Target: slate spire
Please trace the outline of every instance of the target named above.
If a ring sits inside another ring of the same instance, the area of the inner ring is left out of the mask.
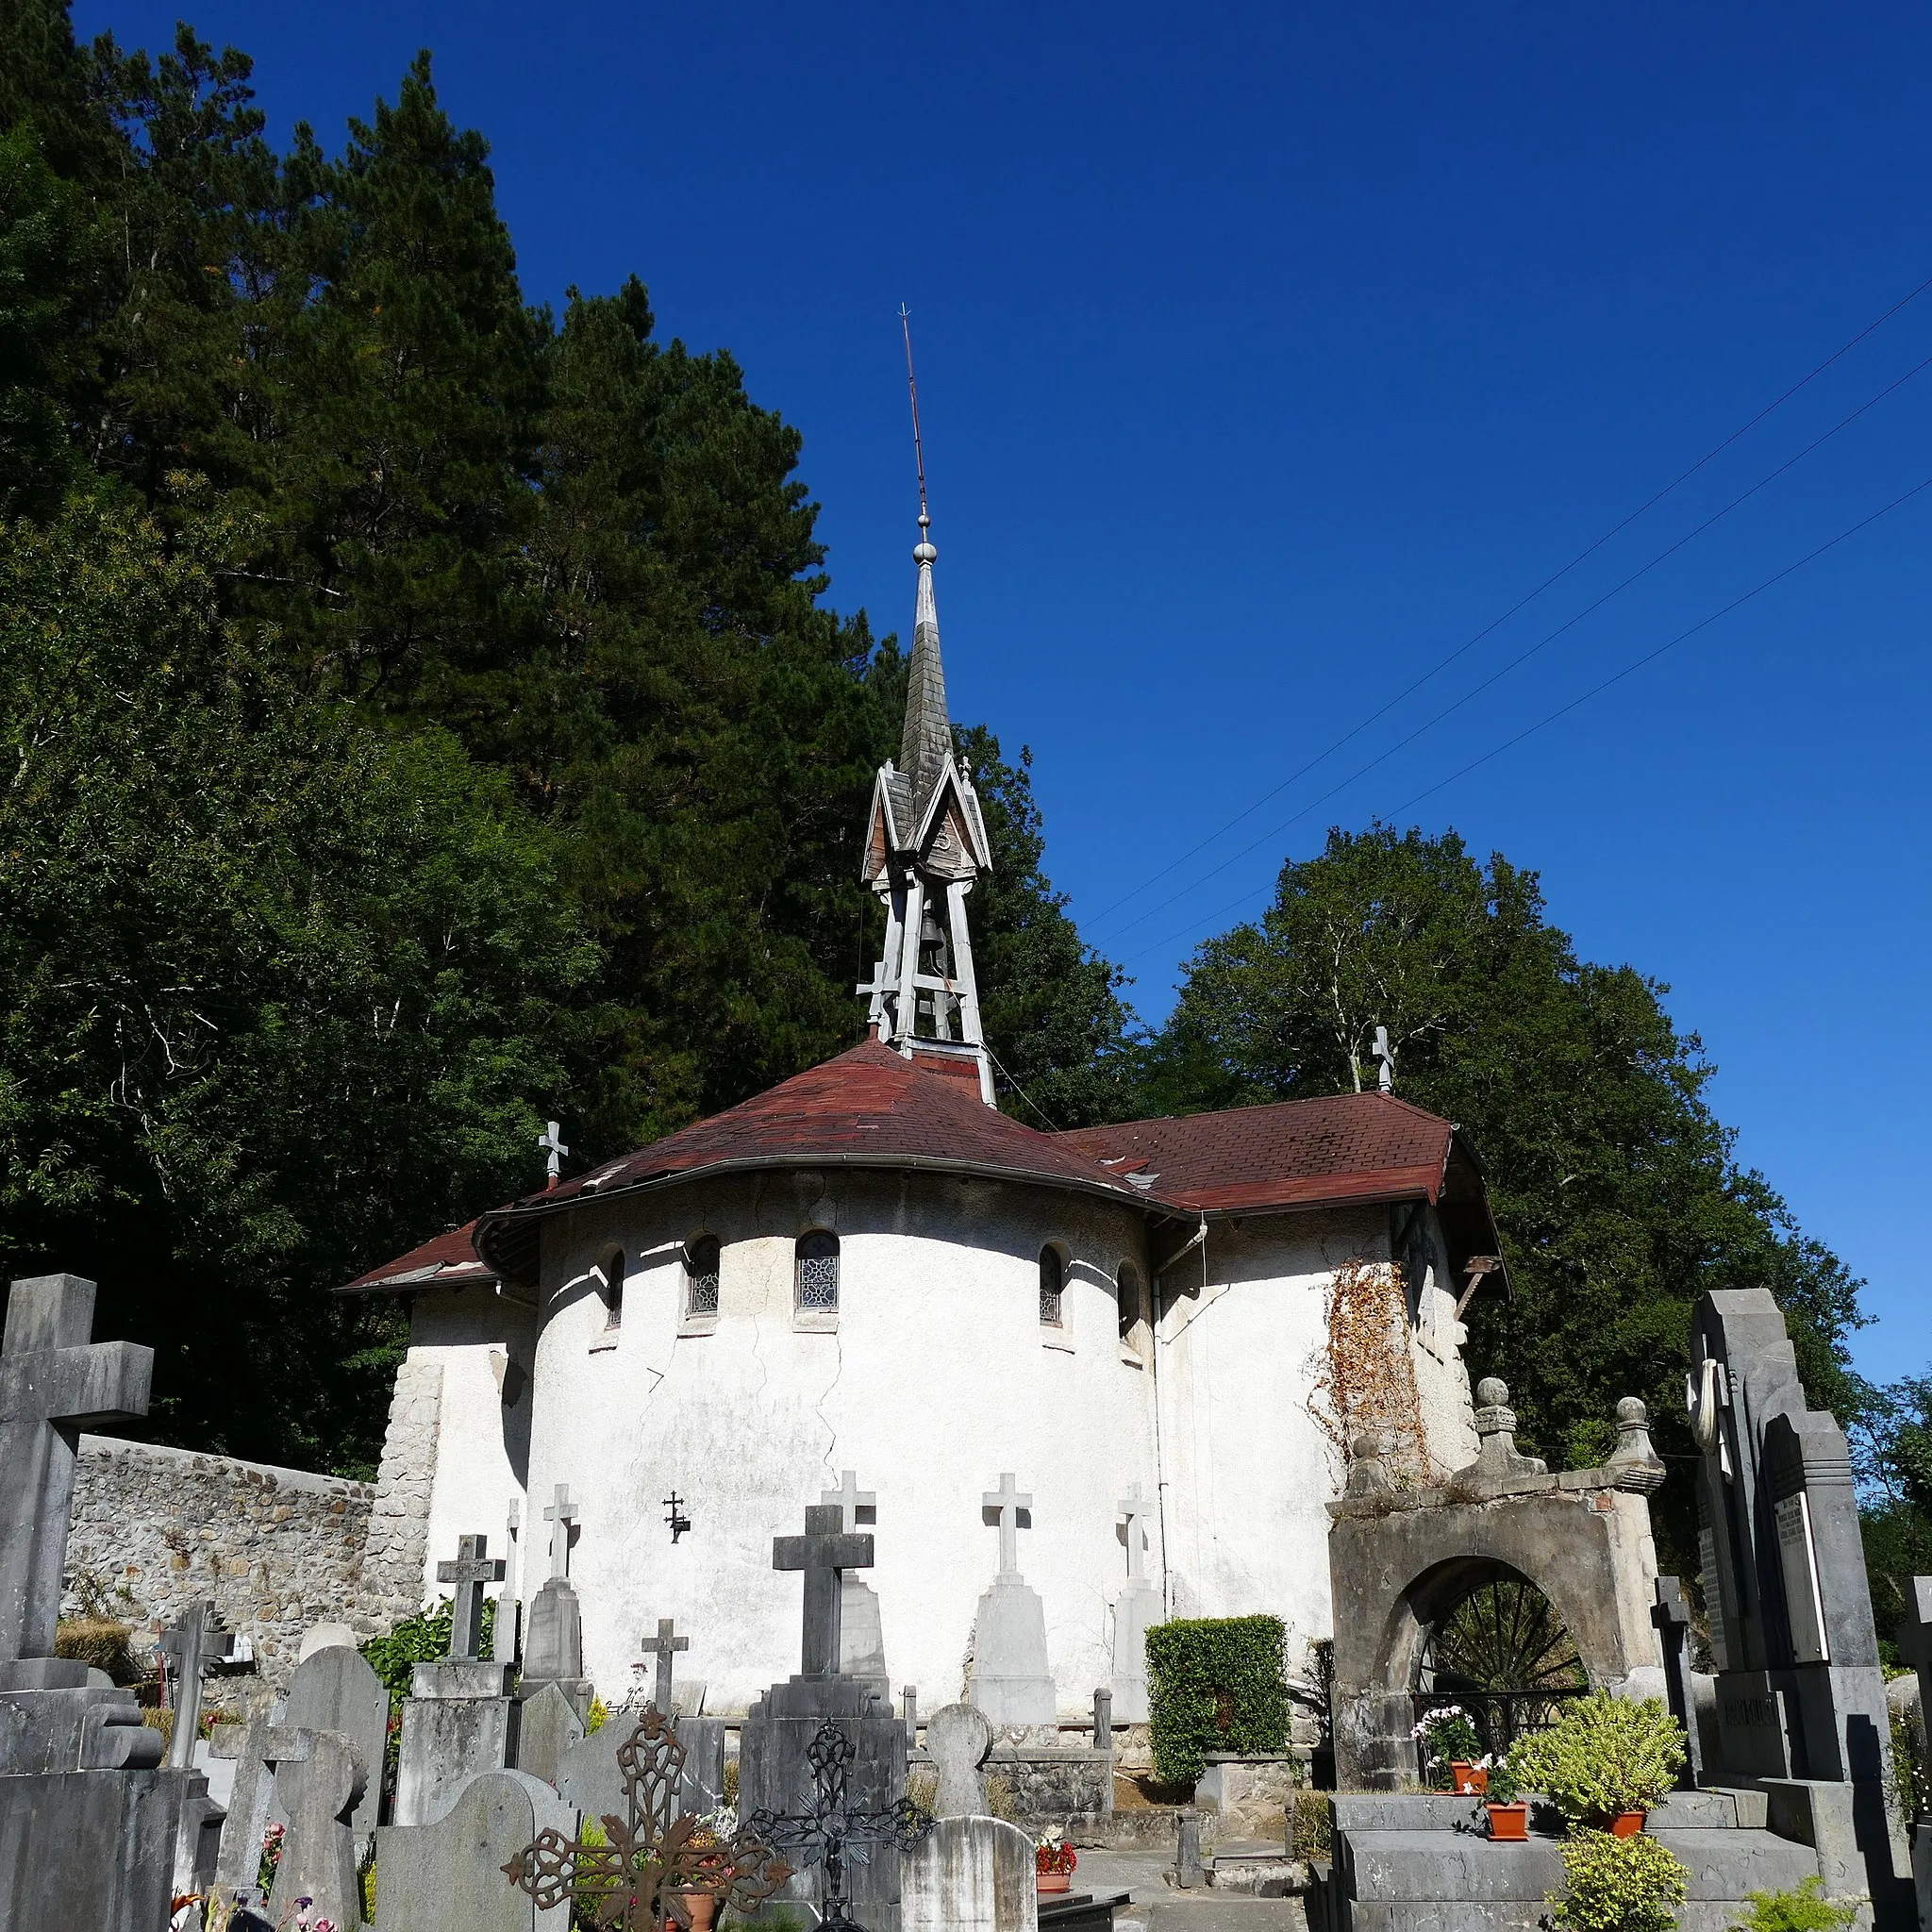
[[[909,784],[914,816],[922,816],[944,769],[952,762],[953,753],[933,578],[937,552],[929,538],[930,518],[925,505],[922,472],[921,540],[912,551],[918,569],[913,646],[911,654],[900,766]]]

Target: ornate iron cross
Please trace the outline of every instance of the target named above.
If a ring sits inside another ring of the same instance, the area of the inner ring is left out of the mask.
[[[572,1903],[606,1932],[689,1932],[691,1921],[687,1894],[708,1896],[745,1914],[753,1911],[792,1876],[792,1870],[752,1827],[724,1841],[717,1840],[690,1817],[677,1815],[678,1792],[686,1751],[663,1713],[653,1705],[616,1755],[626,1795],[627,1817],[607,1814],[599,1820],[607,1843],[575,1843],[551,1826],[501,1868],[542,1910]]]
[[[800,1814],[777,1814],[761,1807],[747,1821],[750,1833],[780,1851],[796,1853],[804,1866],[822,1865],[826,1874],[818,1932],[863,1932],[849,1916],[845,1886],[845,1863],[868,1864],[872,1848],[889,1846],[903,1854],[914,1849],[932,1830],[935,1819],[905,1797],[886,1811],[865,1812],[851,1810],[847,1799],[848,1772],[853,1753],[852,1742],[835,1723],[823,1725],[806,1754],[812,1785],[810,1808]]]

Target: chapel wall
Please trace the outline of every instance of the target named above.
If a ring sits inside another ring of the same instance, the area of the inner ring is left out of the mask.
[[[346,1622],[361,1636],[378,1635],[415,1605],[398,1602],[377,1580],[364,1577],[364,1554],[376,1491],[370,1485],[176,1448],[81,1435],[60,1615],[71,1618],[97,1611],[158,1635],[197,1600],[211,1600],[228,1627],[250,1641],[261,1679],[279,1690],[292,1674],[303,1629],[317,1622]]]
[[[1471,1374],[1462,1353],[1469,1332],[1456,1315],[1457,1292],[1440,1220],[1433,1210],[1425,1210],[1418,1225],[1422,1277],[1411,1285],[1411,1350],[1424,1441],[1435,1480],[1473,1461],[1480,1444],[1474,1428]]]
[[[1008,1469],[1036,1499],[1019,1566],[1043,1600],[1059,1708],[1072,1717],[1111,1675],[1109,1607],[1126,1575],[1124,1535],[1114,1506],[1133,1480],[1156,1495],[1151,1371],[1120,1342],[1113,1280],[1124,1259],[1149,1275],[1144,1214],[1137,1206],[989,1179],[826,1169],[710,1178],[584,1207],[545,1225],[530,1472],[533,1503],[565,1481],[582,1507],[573,1573],[582,1593],[587,1668],[608,1695],[628,1686],[641,1626],[667,1615],[693,1636],[680,1669],[709,1685],[708,1709],[737,1709],[797,1666],[799,1579],[771,1571],[771,1538],[801,1529],[804,1509],[849,1466],[877,1499],[877,1564],[864,1578],[877,1591],[892,1686],[915,1685],[926,1709],[962,1694],[976,1601],[996,1572],[997,1540],[979,1501]],[[800,1317],[793,1308],[794,1241],[815,1226],[840,1236],[841,1283],[837,1324]],[[704,1322],[685,1318],[682,1243],[702,1233],[722,1241],[719,1312]],[[1068,1256],[1062,1328],[1049,1333],[1039,1320],[1039,1249],[1051,1240]],[[625,1255],[622,1323],[613,1337],[597,1269],[614,1245]],[[693,1528],[675,1542],[665,1525],[664,1498],[676,1491]]]

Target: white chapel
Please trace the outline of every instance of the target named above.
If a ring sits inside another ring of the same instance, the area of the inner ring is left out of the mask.
[[[1117,1720],[1145,1718],[1141,1633],[1160,1617],[1279,1614],[1296,1650],[1331,1633],[1325,1506],[1341,1484],[1327,1313],[1344,1274],[1374,1271],[1403,1330],[1419,1459],[1446,1473],[1477,1452],[1458,1309],[1498,1244],[1475,1157],[1454,1126],[1383,1091],[1049,1134],[995,1108],[972,959],[973,885],[992,861],[971,776],[952,750],[928,534],[922,526],[910,686],[901,757],[877,774],[862,866],[887,914],[862,1043],[717,1116],[496,1210],[360,1278],[354,1290],[408,1296],[411,1341],[393,1400],[381,1487],[431,1601],[439,1564],[471,1533],[511,1560],[505,1591],[524,1601],[564,1560],[581,1602],[586,1673],[612,1705],[647,1678],[642,1641],[667,1617],[691,1641],[677,1664],[713,1713],[735,1713],[798,1666],[798,1578],[774,1571],[774,1538],[800,1531],[806,1507],[837,1501],[876,1545],[874,1566],[847,1583],[847,1662],[925,1708],[971,1695],[1000,1722],[1047,1722],[1089,1711],[1095,1688],[1113,1688]],[[1025,1682],[998,1681],[986,1633],[1019,1600],[1036,1624]]]

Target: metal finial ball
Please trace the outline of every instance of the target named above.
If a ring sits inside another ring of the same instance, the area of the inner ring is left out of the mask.
[[[1510,1397],[1507,1384],[1495,1377],[1488,1377],[1479,1382],[1475,1392],[1477,1404],[1484,1407],[1497,1407],[1507,1406]]]
[[[935,546],[928,541],[922,541],[915,548],[912,554],[915,561],[921,564],[930,564],[936,561],[938,553]]]

